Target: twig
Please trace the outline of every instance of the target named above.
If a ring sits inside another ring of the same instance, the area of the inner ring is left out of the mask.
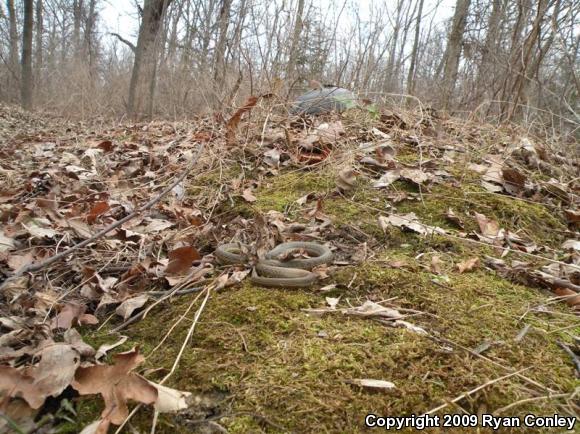
[[[580,359],[574,352],[570,347],[562,342],[558,341],[557,344],[571,357],[576,369],[576,376],[580,378]]]
[[[204,147],[204,143],[201,143],[196,154],[192,158],[187,167],[179,177],[156,197],[151,200],[130,214],[106,227],[96,234],[89,238],[73,246],[62,252],[52,256],[43,261],[25,266],[16,271],[13,275],[5,280],[0,286],[0,290],[4,288],[9,282],[23,276],[24,274],[36,272],[62,259],[79,249],[84,247],[105,235],[123,224],[139,215],[152,207],[162,199],[166,195],[174,189],[187,175],[196,164]]]
[[[427,412],[422,415],[423,416],[435,413],[440,410],[447,407],[452,403],[455,403],[461,400],[486,387],[508,378],[519,374],[529,368],[524,368],[524,369],[511,373],[487,382],[473,389],[458,396],[452,400],[441,405]]]
[[[459,344],[446,338],[434,336],[430,334],[426,336],[437,342],[442,342],[455,347],[463,350],[476,357],[480,358],[489,362],[496,366],[500,367],[506,371],[510,371],[510,368],[505,366],[498,362],[474,351]],[[549,393],[555,393],[556,391],[530,378],[523,375],[519,372],[512,372],[511,373],[515,375],[519,378]]]
[[[514,402],[497,410],[493,411],[493,415],[498,415],[507,411],[519,405],[527,403],[541,400],[552,399],[557,399],[570,396],[572,395],[569,393],[564,393],[560,394],[552,395],[549,394],[544,396],[536,397],[529,398]]]
[[[207,293],[199,308],[196,312],[194,319],[183,342],[179,352],[170,371],[158,384],[162,385],[175,371],[182,357],[184,351],[192,335],[196,325],[210,295],[212,287],[211,286],[206,289]],[[127,423],[137,411],[141,408],[142,404],[140,404],[135,407],[115,432],[115,434],[119,434]],[[153,423],[151,432],[155,432],[155,426]],[[156,421],[156,416],[154,416],[154,421]]]
[[[134,44],[124,38],[117,33],[108,33],[113,36],[114,36],[118,39],[123,43],[129,47],[132,51],[134,53],[136,52],[136,48]]]
[[[191,309],[200,297],[202,294],[200,293],[194,298],[189,305],[186,310],[174,323],[160,341],[151,351],[147,354],[146,359],[156,352],[163,344],[177,326],[184,320]]]

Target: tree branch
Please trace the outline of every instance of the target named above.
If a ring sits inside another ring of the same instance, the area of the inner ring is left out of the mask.
[[[120,40],[123,43],[129,47],[132,51],[134,54],[136,51],[136,47],[134,44],[127,40],[123,38],[123,37],[116,33],[110,33],[110,35],[114,36]]]

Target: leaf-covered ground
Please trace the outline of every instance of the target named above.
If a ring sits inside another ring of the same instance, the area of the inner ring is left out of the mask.
[[[121,407],[138,408],[123,427],[124,432],[199,432],[363,432],[366,413],[394,416],[429,413],[578,416],[578,381],[573,356],[578,354],[580,268],[578,160],[574,160],[575,144],[553,137],[536,137],[514,126],[496,127],[437,116],[433,112],[381,110],[380,115],[355,108],[339,115],[302,120],[290,119],[267,100],[255,100],[225,124],[215,118],[119,125],[106,121],[72,123],[49,117],[29,116],[6,106],[0,109],[0,222],[0,275],[4,282],[1,290],[0,385],[4,431],[48,428],[61,432],[77,432],[97,420],[112,433],[126,416]],[[335,253],[335,263],[317,270],[319,283],[308,289],[272,289],[252,285],[244,268],[219,267],[212,254],[217,245],[234,240],[249,243],[257,255],[286,240],[310,240],[328,245]],[[154,205],[103,236],[93,236],[161,194],[184,171],[202,145],[201,154],[189,174]],[[31,267],[89,238],[90,244],[38,270]],[[380,380],[395,384],[391,388],[361,386],[361,380]],[[373,308],[373,315],[361,315],[361,306]],[[172,388],[169,399],[158,384]],[[110,393],[122,396],[117,402],[106,397]],[[17,375],[27,387],[13,385]],[[534,432],[562,432],[543,428]]]

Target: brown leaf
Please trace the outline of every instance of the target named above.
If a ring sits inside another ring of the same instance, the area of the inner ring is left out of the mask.
[[[395,384],[389,381],[372,379],[355,379],[347,382],[355,385],[375,389],[391,389],[396,388]]]
[[[506,191],[511,194],[516,194],[522,190],[525,186],[526,179],[527,179],[525,175],[515,169],[506,167],[502,169],[502,175],[504,180],[503,185]]]
[[[383,174],[378,180],[373,183],[373,188],[384,188],[390,186],[394,182],[398,180],[402,176],[400,170],[396,169],[394,170],[390,170]]]
[[[124,301],[117,307],[115,312],[126,320],[130,317],[135,310],[141,308],[150,298],[144,294],[139,296],[130,298]]]
[[[479,213],[475,212],[475,217],[478,224],[481,232],[484,236],[495,237],[498,235],[500,229],[497,221],[489,219],[484,215]]]
[[[254,96],[250,96],[244,105],[236,111],[232,117],[227,121],[226,126],[226,142],[230,145],[234,144],[236,137],[236,130],[241,120],[242,115],[247,112],[251,111],[253,107],[258,103],[259,97]]]
[[[71,383],[74,378],[75,373],[80,361],[80,356],[70,344],[57,343],[46,347],[38,354],[41,358],[39,365],[33,371],[34,383],[37,388],[38,393],[45,397],[51,396],[56,397]]]
[[[256,196],[254,196],[251,190],[251,189],[248,188],[243,191],[242,196],[246,201],[252,203],[256,201],[257,200]]]
[[[479,258],[475,257],[466,260],[457,264],[457,267],[459,271],[459,273],[463,273],[466,271],[470,271],[477,267],[479,264]]]
[[[347,168],[340,171],[336,183],[338,188],[342,191],[348,191],[353,189],[355,185],[356,181],[357,172],[351,168]]]
[[[112,151],[113,149],[113,145],[112,141],[108,140],[105,140],[98,144],[97,147],[101,149],[106,153],[108,153]]]
[[[19,432],[30,433],[38,430],[38,426],[34,423],[34,418],[36,411],[31,408],[24,400],[9,400],[7,399],[0,403],[0,411],[3,416],[0,420],[0,433],[7,433],[14,432],[14,430],[8,428],[16,424],[21,431]]]
[[[442,264],[441,257],[437,255],[433,255],[431,259],[431,272],[435,274],[441,274],[441,268]]]
[[[17,298],[21,295],[28,292],[29,280],[28,276],[23,276],[13,280],[7,281],[4,285],[0,292],[2,296],[11,302]]]
[[[400,177],[407,180],[412,182],[418,185],[421,185],[428,181],[432,179],[432,175],[424,172],[420,169],[411,169],[405,168],[400,171]]]
[[[462,229],[464,228],[464,224],[461,220],[454,212],[450,207],[445,215],[445,216],[449,221],[453,223],[457,226]]]
[[[127,401],[131,400],[146,404],[151,404],[157,401],[158,395],[157,389],[146,380],[131,371],[145,360],[140,354],[137,348],[128,352],[114,355],[115,365],[98,365],[78,368],[72,386],[78,391],[80,395],[101,394],[106,404],[101,416],[104,420],[108,420],[112,423],[118,425],[122,423],[128,415]]]
[[[185,246],[176,249],[168,253],[169,262],[165,270],[165,274],[181,274],[187,271],[191,268],[193,261],[201,259],[201,255],[199,253],[194,247],[190,246]]]
[[[126,336],[120,336],[120,338],[118,341],[111,344],[102,344],[98,349],[95,355],[95,359],[98,360],[104,357],[107,353],[109,351],[121,345],[127,341],[128,337]]]
[[[573,307],[574,306],[580,305],[580,294],[579,294],[572,290],[567,288],[562,288],[558,287],[554,289],[554,293],[559,297],[565,297],[565,299],[564,299],[568,305]]]
[[[109,204],[105,201],[100,201],[95,203],[87,216],[87,222],[90,224],[94,224],[97,218],[101,215],[105,214],[110,208]]]
[[[564,213],[569,224],[574,225],[580,225],[580,210],[566,209],[565,208]]]
[[[5,230],[4,232],[0,230],[0,252],[5,252],[14,249],[16,245],[14,239],[7,236]]]
[[[51,329],[63,329],[68,330],[73,326],[73,322],[77,322],[82,325],[87,324],[93,325],[99,322],[97,318],[90,314],[85,314],[86,306],[83,306],[75,304],[66,304],[61,310],[57,316],[53,318],[51,325]]]
[[[152,382],[148,382],[158,390],[158,398],[154,406],[157,411],[161,413],[172,413],[188,408],[187,400],[191,395],[191,393],[177,390],[158,384]]]
[[[84,342],[79,332],[76,329],[72,328],[64,332],[63,338],[66,343],[71,345],[81,356],[89,358],[89,357],[93,357],[96,353],[95,349],[90,345]]]
[[[95,421],[83,428],[80,434],[107,434],[109,429],[110,424],[110,420],[106,419],[100,419]]]
[[[34,386],[34,378],[26,373],[25,371],[6,366],[0,366],[0,390],[4,396],[13,397],[19,397],[25,400],[32,408],[37,409],[44,403],[45,397],[40,394],[35,384]]]
[[[34,262],[34,258],[33,253],[29,251],[23,255],[18,255],[14,254],[8,256],[7,262],[9,267],[13,270],[17,270]]]

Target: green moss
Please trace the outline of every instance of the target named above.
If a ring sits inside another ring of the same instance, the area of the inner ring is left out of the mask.
[[[434,226],[457,229],[444,217],[450,207],[465,223],[465,230],[479,232],[477,223],[472,216],[475,211],[498,222],[500,227],[540,244],[559,246],[563,240],[561,233],[565,231],[566,225],[558,216],[545,206],[538,203],[534,203],[503,195],[489,193],[479,186],[471,184],[461,184],[460,188],[447,185],[440,185],[434,186],[428,191],[422,191],[422,201],[405,201],[397,205],[398,212],[403,213],[414,212],[420,219],[422,223]]]
[[[261,211],[266,212],[271,210],[275,210],[281,212],[288,211],[300,207],[294,202],[299,198],[310,193],[325,194],[336,187],[333,173],[322,171],[313,172],[305,171],[298,171],[288,172],[275,177],[265,179],[262,185],[258,190],[256,194],[257,200],[254,205]]]
[[[221,203],[215,211],[253,214],[277,209],[295,220],[305,219],[295,199],[313,192],[323,199],[323,212],[330,217],[336,230],[347,232],[354,226],[382,243],[373,247],[374,261],[336,269],[327,283],[336,283],[337,288],[321,295],[315,290],[280,290],[257,287],[248,282],[213,293],[178,366],[167,385],[202,396],[213,394],[226,396],[203,414],[189,417],[162,415],[156,432],[192,432],[197,426],[189,421],[217,415],[216,421],[232,433],[261,432],[323,432],[364,432],[363,417],[370,412],[386,415],[420,414],[512,370],[525,369],[525,376],[560,393],[573,391],[579,385],[567,355],[556,344],[556,340],[570,340],[561,329],[578,334],[570,325],[566,307],[550,306],[557,314],[550,318],[529,308],[545,303],[545,295],[538,290],[514,284],[481,267],[470,273],[458,274],[456,264],[470,257],[494,253],[491,247],[474,245],[440,235],[425,237],[392,228],[385,235],[378,225],[377,217],[392,212],[415,212],[424,224],[453,228],[444,215],[449,207],[466,223],[465,231],[477,231],[477,224],[471,216],[475,210],[499,222],[500,226],[546,244],[560,243],[556,233],[565,226],[543,206],[485,192],[468,172],[449,170],[464,180],[460,186],[438,185],[419,189],[409,182],[397,181],[391,189],[421,194],[421,200],[389,204],[383,190],[374,190],[364,178],[351,190],[341,195],[336,193],[337,168],[328,166],[312,171],[283,172],[279,176],[262,179],[253,205],[237,199]],[[192,299],[188,296],[162,303],[141,321],[125,330],[132,338],[119,351],[140,344],[147,361],[139,369],[164,369],[148,376],[157,382],[172,366],[191,324],[195,307],[158,348],[158,343],[185,311]],[[361,305],[365,300],[389,300],[409,316],[408,321],[429,331],[431,337],[338,313],[316,316],[303,309],[325,307],[325,296],[341,297],[340,307]],[[493,384],[458,404],[466,411],[475,412],[485,407],[488,412],[545,392],[515,376]],[[557,400],[530,402],[513,408],[509,415],[561,413]],[[349,381],[360,377],[394,381],[395,389],[384,393],[360,388]],[[148,431],[152,418],[151,409],[143,408],[132,422],[140,431]],[[115,341],[104,330],[84,337],[92,345]],[[97,418],[101,407],[89,405],[78,417],[87,423]],[[431,256],[440,255],[443,278],[429,272]],[[484,355],[496,363],[469,353],[484,344],[490,344]],[[527,323],[533,327],[521,343],[513,340]],[[384,262],[405,261],[406,268],[388,268]],[[411,162],[416,156],[408,148],[400,154]],[[444,411],[459,411],[454,406]]]
[[[286,431],[307,432],[315,425],[320,432],[363,432],[362,418],[369,412],[391,415],[421,413],[507,372],[490,363],[456,348],[450,352],[445,343],[426,338],[402,328],[390,328],[373,321],[337,314],[321,316],[309,315],[301,309],[324,306],[324,298],[312,291],[267,289],[246,284],[212,294],[178,369],[167,385],[196,393],[225,392],[232,408],[219,410],[224,417],[217,421],[232,432],[281,432],[280,426]],[[340,269],[332,278],[339,286],[336,295],[342,296],[341,306],[361,304],[366,299],[382,300],[393,297],[396,306],[426,312],[407,320],[471,350],[485,342],[494,342],[485,355],[512,369],[526,369],[526,376],[559,391],[571,391],[576,385],[571,364],[554,343],[554,337],[541,331],[545,325],[541,316],[529,313],[524,322],[519,320],[529,307],[544,300],[537,290],[512,284],[485,270],[463,274],[454,273],[452,261],[447,267],[449,283],[443,288],[432,283],[432,274],[416,266],[409,271],[368,264]],[[149,352],[190,304],[190,298],[182,298],[163,305],[128,330],[135,342],[145,343],[147,360],[144,368],[170,368],[185,337],[194,311],[175,330],[155,353]],[[487,388],[473,400],[460,402],[464,410],[476,412],[481,404],[496,409],[529,396],[521,380],[512,377]],[[347,382],[357,378],[375,378],[394,382],[398,388],[387,393],[362,389]],[[189,432],[188,423],[167,414],[159,421],[158,432]],[[546,414],[558,411],[554,403],[541,401],[513,409],[515,416],[531,411]],[[525,322],[537,327],[520,344],[514,341]],[[150,410],[143,410],[133,423],[145,430],[151,420]],[[408,257],[403,249],[386,253],[391,257]],[[93,419],[98,409],[88,411]]]

